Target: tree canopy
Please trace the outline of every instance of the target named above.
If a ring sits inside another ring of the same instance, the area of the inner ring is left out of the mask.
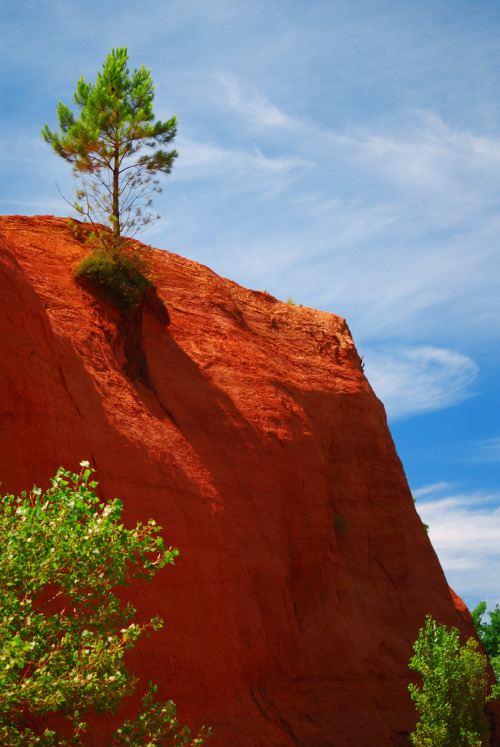
[[[414,655],[410,661],[410,667],[421,675],[423,685],[409,684],[409,690],[420,716],[415,732],[410,736],[414,747],[485,747],[489,742],[489,731],[484,712],[485,703],[493,697],[499,697],[496,688],[489,694],[490,689],[487,672],[487,659],[479,650],[477,641],[471,637],[461,646],[459,631],[455,628],[448,630],[445,625],[439,625],[429,614],[414,646]]]
[[[164,150],[175,139],[177,124],[175,115],[166,122],[156,121],[153,111],[154,88],[149,71],[143,66],[131,74],[127,66],[128,56],[127,48],[117,48],[109,54],[95,83],[85,81],[84,76],[79,80],[73,101],[81,109],[78,118],[68,106],[60,102],[57,111],[60,132],[52,132],[46,124],[42,131],[45,141],[53,147],[54,151],[72,165],[74,174],[80,181],[73,206],[79,214],[93,223],[108,225],[115,243],[122,236],[133,236],[152,220],[148,210],[152,203],[152,192],[161,192],[156,174],[161,173],[168,175],[178,154],[175,149]]]
[[[497,681],[500,682],[500,608],[497,603],[493,610],[488,612],[489,622],[483,621],[483,616],[487,610],[487,604],[483,600],[471,613],[476,628],[481,641],[490,659]]]
[[[125,667],[124,654],[143,635],[162,626],[162,620],[155,618],[140,624],[134,622],[135,610],[132,605],[121,603],[115,589],[128,585],[134,579],[152,579],[160,568],[173,563],[179,551],[165,546],[154,520],[127,530],[121,522],[122,503],[117,500],[103,504],[94,492],[97,483],[90,480],[92,469],[84,461],[79,475],[60,469],[46,492],[36,488],[18,497],[6,494],[0,504],[0,743],[12,747],[95,744],[85,722],[84,712],[114,712],[136,688],[137,680]],[[143,709],[135,721],[125,721],[112,738],[111,747],[143,745],[202,745],[208,732],[203,732],[191,740],[188,728],[178,726],[173,702],[155,702],[155,687],[151,684],[143,699]],[[53,726],[40,729],[40,718],[58,714]]]

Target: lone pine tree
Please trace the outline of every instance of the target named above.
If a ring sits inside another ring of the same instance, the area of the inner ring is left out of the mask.
[[[119,244],[121,236],[133,236],[152,220],[148,209],[152,203],[151,194],[161,192],[157,173],[169,174],[178,154],[176,150],[163,150],[176,136],[177,121],[175,116],[166,122],[156,121],[153,111],[154,88],[149,71],[143,66],[131,75],[127,65],[128,56],[127,48],[117,48],[109,54],[95,84],[85,82],[83,75],[78,82],[73,102],[81,109],[77,119],[68,106],[59,101],[57,112],[60,132],[52,132],[46,124],[41,134],[59,155],[73,165],[74,176],[81,180],[73,207],[96,227],[97,222],[107,226],[112,246]],[[146,148],[151,152],[141,153]]]

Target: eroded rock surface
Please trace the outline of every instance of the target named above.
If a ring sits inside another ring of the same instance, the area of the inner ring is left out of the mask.
[[[139,645],[129,661],[138,674],[159,684],[160,696],[176,701],[180,720],[195,728],[204,722],[213,726],[212,746],[386,747],[405,744],[417,718],[407,692],[411,646],[427,613],[468,633],[466,617],[458,614],[440,566],[416,511],[388,428],[384,409],[370,388],[345,321],[337,316],[281,303],[267,294],[247,290],[191,261],[163,251],[151,250],[156,287],[169,312],[163,317],[154,298],[127,319],[72,280],[72,269],[86,251],[59,218],[0,217],[0,476],[3,492],[27,489],[35,482],[43,488],[60,464],[75,471],[83,458],[96,467],[102,495],[124,499],[128,523],[153,517],[163,526],[167,542],[181,549],[176,568],[167,568],[151,583],[130,590],[129,595],[142,614],[163,616],[165,628]],[[93,723],[93,745],[105,744],[106,722]]]

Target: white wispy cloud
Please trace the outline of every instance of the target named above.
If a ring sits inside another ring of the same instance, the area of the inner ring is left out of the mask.
[[[446,482],[422,487],[414,492],[414,496],[417,500],[417,510],[423,521],[429,525],[429,536],[451,587],[471,605],[475,605],[478,601],[485,600],[490,608],[500,601],[500,506],[500,493],[462,492]]]
[[[275,105],[258,89],[254,86],[244,84],[233,74],[225,73],[217,75],[219,84],[222,88],[226,105],[247,125],[251,127],[264,128],[268,127],[275,128],[291,127],[293,123],[292,118],[284,113]]]
[[[473,394],[472,387],[479,370],[475,362],[467,356],[455,351],[429,346],[398,347],[381,350],[368,350],[365,356],[365,372],[375,392],[385,405],[389,419],[395,419],[452,406]]]
[[[323,163],[336,162],[340,175],[344,178],[343,193],[355,186],[359,203],[391,207],[394,219],[386,232],[388,246],[399,246],[400,253],[439,254],[439,259],[446,259],[450,280],[462,270],[455,258],[474,268],[486,258],[493,258],[500,225],[498,219],[498,194],[500,187],[500,138],[496,132],[488,136],[447,123],[433,111],[419,111],[385,121],[373,121],[362,126],[357,125],[345,132],[323,131],[319,137],[325,145]],[[473,240],[475,249],[470,251]]]
[[[485,173],[492,177],[491,190],[497,184],[500,161],[500,138],[493,136],[487,136],[458,128],[446,123],[436,111],[416,111],[408,114],[396,131],[381,131],[375,124],[375,131],[339,138],[342,144],[359,151],[360,156],[367,159],[392,175],[399,185],[403,184],[438,191],[463,184],[464,178],[475,175],[481,179],[481,186],[485,189]]]
[[[12,134],[0,129],[0,158],[2,162],[2,170],[5,184],[10,184],[10,190],[4,189],[0,194],[0,211],[5,214],[16,213],[31,215],[40,214],[68,215],[71,209],[59,193],[56,185],[71,200],[73,198],[75,186],[70,167],[60,159],[43,140],[39,131],[25,129]],[[44,189],[40,189],[40,181],[46,185]]]
[[[486,439],[478,445],[470,457],[475,461],[500,463],[500,437],[490,439]]]
[[[181,135],[178,140],[178,146],[182,153],[182,157],[176,167],[175,176],[180,182],[210,180],[216,188],[216,194],[220,198],[229,194],[231,199],[252,191],[258,198],[271,195],[276,196],[288,190],[293,182],[297,180],[303,172],[313,167],[312,163],[295,155],[285,156],[271,156],[266,154],[257,146],[226,147],[219,143],[201,141]]]
[[[202,170],[205,166],[209,169],[208,174],[214,175],[214,168],[217,167],[217,178],[220,177],[220,170],[233,169],[237,171],[249,169],[263,171],[277,172],[290,171],[297,168],[305,168],[311,165],[307,160],[292,156],[288,158],[275,158],[264,155],[260,149],[256,147],[249,151],[243,149],[231,148],[213,143],[203,143],[181,135],[178,140],[179,146],[182,150],[182,157],[177,170]]]

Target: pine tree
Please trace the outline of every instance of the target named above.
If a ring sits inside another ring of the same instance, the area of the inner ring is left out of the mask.
[[[85,82],[83,75],[78,82],[73,101],[81,110],[77,119],[68,106],[60,102],[57,110],[60,132],[52,132],[46,124],[41,134],[59,155],[73,165],[73,174],[82,182],[76,193],[76,200],[72,205],[80,215],[89,220],[95,228],[98,222],[108,227],[108,246],[118,247],[121,236],[132,236],[145,227],[152,219],[148,209],[152,203],[151,193],[161,193],[157,173],[170,174],[174,161],[178,155],[176,150],[163,150],[176,136],[177,121],[175,116],[166,122],[156,121],[153,111],[154,88],[149,71],[143,66],[131,75],[127,66],[128,54],[126,48],[118,48],[109,54],[95,84]],[[144,148],[151,149],[148,153],[140,153]]]

